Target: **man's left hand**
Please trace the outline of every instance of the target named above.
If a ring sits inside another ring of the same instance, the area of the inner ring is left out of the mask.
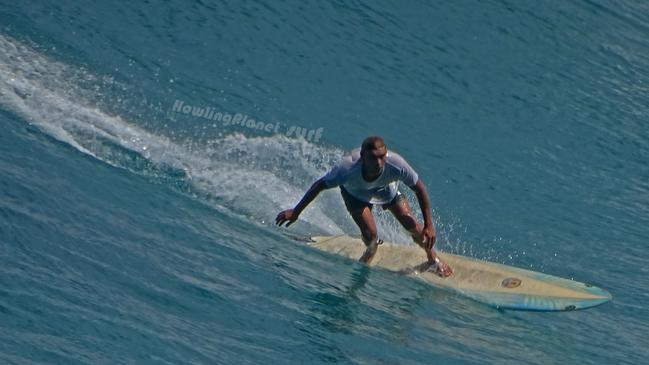
[[[434,227],[432,226],[424,226],[422,233],[423,235],[423,241],[427,251],[433,250],[432,249],[436,241],[436,231]]]

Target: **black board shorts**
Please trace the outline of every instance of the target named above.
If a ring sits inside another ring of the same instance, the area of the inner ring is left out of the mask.
[[[362,209],[360,208],[367,207],[371,210],[374,204],[360,200],[352,195],[341,185],[340,187],[341,193],[347,209],[350,213],[355,210]],[[398,190],[396,195],[390,202],[381,205],[384,211],[387,209],[407,198]]]

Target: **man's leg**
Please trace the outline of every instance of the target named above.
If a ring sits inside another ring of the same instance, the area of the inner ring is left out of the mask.
[[[359,260],[360,261],[369,264],[376,253],[378,246],[378,238],[376,224],[370,208],[366,206],[360,208],[349,210],[350,214],[361,231],[363,241],[367,247],[366,250]]]
[[[350,194],[341,185],[341,194],[345,203],[346,208],[361,231],[362,239],[367,248],[366,250],[359,260],[360,261],[369,264],[374,256],[378,248],[378,239],[377,230],[374,218],[372,214],[372,204],[358,200]]]
[[[409,203],[406,199],[402,199],[397,202],[389,206],[388,208],[390,211],[404,228],[410,233],[413,239],[418,245],[424,249],[426,249],[424,242],[424,238],[422,233],[423,229],[423,225],[419,224],[412,214]]]
[[[410,206],[407,200],[404,198],[387,207],[399,222],[411,235],[413,239],[422,249],[426,250],[426,246],[424,242],[423,229],[423,225],[417,222],[411,211]],[[440,261],[436,268],[437,272],[440,276],[448,276],[452,273],[452,269],[446,264]],[[427,256],[431,261],[431,258],[434,254],[434,250],[431,248],[430,252],[427,252]]]

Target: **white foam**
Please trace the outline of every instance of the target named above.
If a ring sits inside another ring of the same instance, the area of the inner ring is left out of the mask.
[[[11,38],[0,34],[0,105],[38,127],[46,133],[86,154],[117,167],[134,170],[126,162],[115,159],[115,153],[106,152],[105,142],[135,152],[154,164],[168,166],[184,171],[193,188],[225,202],[227,208],[263,221],[270,222],[278,210],[294,205],[305,191],[304,181],[316,180],[342,151],[315,145],[301,139],[293,139],[283,136],[259,137],[247,137],[240,134],[231,135],[204,143],[178,143],[163,135],[152,133],[122,118],[103,111],[90,101],[101,97],[102,80],[84,71],[51,59]],[[317,203],[300,218],[330,234],[342,233],[340,226]],[[95,83],[93,88],[80,86]],[[338,220],[346,213],[341,211]]]

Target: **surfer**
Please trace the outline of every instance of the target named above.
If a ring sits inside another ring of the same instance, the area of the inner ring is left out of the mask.
[[[296,221],[301,213],[316,197],[322,190],[339,187],[348,212],[360,229],[363,241],[367,248],[359,261],[369,264],[377,251],[378,247],[382,242],[378,237],[376,225],[372,212],[373,205],[379,205],[385,210],[389,210],[406,230],[410,233],[414,241],[426,251],[428,260],[425,270],[433,270],[442,277],[450,276],[452,272],[450,266],[440,260],[433,248],[436,240],[436,233],[432,220],[431,207],[427,191],[423,182],[418,175],[402,157],[393,151],[388,151],[383,139],[377,136],[371,136],[364,140],[360,149],[356,149],[346,156],[325,175],[314,183],[295,207],[281,212],[276,217],[276,224],[280,226],[286,222],[286,228]],[[413,217],[408,201],[398,189],[399,181],[403,182],[415,192],[425,223],[421,224]]]

